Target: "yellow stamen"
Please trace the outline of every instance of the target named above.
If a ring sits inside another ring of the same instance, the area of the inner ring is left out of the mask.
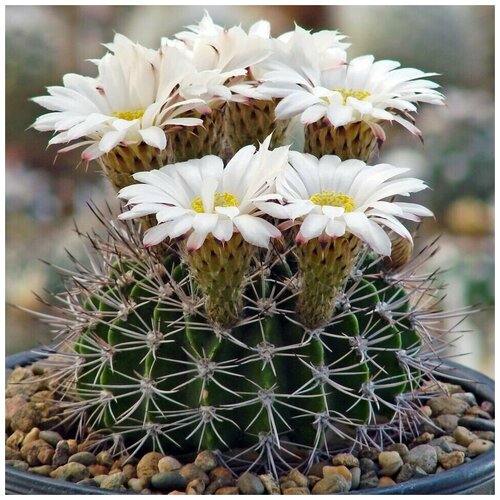
[[[114,112],[113,111],[113,116],[117,117],[117,118],[129,121],[142,118],[144,114],[145,110],[140,109],[138,110]]]
[[[316,205],[324,206],[343,207],[346,212],[352,212],[355,208],[355,203],[354,199],[350,196],[343,193],[336,193],[328,191],[322,191],[324,192],[314,194],[310,197],[310,201],[311,201]]]
[[[342,95],[343,99],[343,104],[345,105],[347,101],[348,97],[353,97],[359,100],[364,100],[372,94],[368,91],[358,90],[342,88],[335,88],[331,90],[338,92]]]
[[[234,207],[239,205],[239,201],[236,196],[231,193],[225,192],[224,193],[216,192],[214,195],[214,207]],[[198,213],[202,213],[205,212],[203,202],[201,197],[196,197],[192,203],[192,209]]]

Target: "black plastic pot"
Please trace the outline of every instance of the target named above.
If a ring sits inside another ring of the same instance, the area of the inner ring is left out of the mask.
[[[448,494],[494,494],[494,449],[466,464],[439,474],[406,482],[385,488],[368,489],[350,492],[353,495],[382,494],[386,495],[421,494],[443,495]],[[17,470],[7,465],[6,470],[6,494],[64,494],[68,495],[83,494],[117,494],[112,491],[60,481]],[[460,383],[466,390],[474,393],[479,401],[486,400],[494,402],[495,397],[493,380],[475,371],[455,363],[450,362],[445,365],[445,371],[452,377],[458,377],[469,381]],[[29,364],[40,358],[40,355],[28,351],[7,357],[6,362],[6,369]]]

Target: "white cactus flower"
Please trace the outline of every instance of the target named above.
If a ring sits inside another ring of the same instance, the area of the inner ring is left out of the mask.
[[[254,146],[247,146],[238,151],[225,167],[221,158],[211,155],[195,160],[170,165],[161,169],[133,174],[135,180],[141,183],[129,186],[120,191],[119,197],[127,201],[130,210],[120,215],[121,219],[137,218],[156,213],[158,225],[147,230],[144,240],[146,246],[156,245],[167,238],[172,239],[188,235],[187,248],[191,251],[200,248],[209,234],[221,242],[228,242],[235,232],[239,232],[246,241],[253,245],[267,248],[270,238],[280,237],[280,231],[270,223],[259,216],[257,208],[252,200],[258,197],[273,192],[276,177],[287,163],[287,146],[269,151],[270,136],[269,136],[257,152]]]
[[[314,238],[336,238],[350,233],[367,243],[374,251],[382,255],[390,255],[391,241],[382,225],[412,242],[411,235],[398,218],[419,221],[421,216],[433,216],[432,212],[421,205],[397,201],[385,201],[397,195],[407,196],[428,188],[424,182],[415,178],[393,178],[409,170],[386,164],[370,166],[359,160],[349,160],[342,162],[337,156],[327,155],[319,159],[309,154],[289,152],[289,164],[278,177],[276,183],[276,195],[267,195],[255,200],[255,205],[264,212],[279,219],[288,219],[280,228],[299,226],[297,241],[300,245]]]
[[[318,52],[304,50],[301,54],[303,59],[288,67],[284,65],[263,75],[266,81],[257,90],[265,96],[283,98],[276,109],[276,116],[280,119],[285,119],[300,115],[302,123],[309,124],[325,118],[335,127],[344,126],[351,123],[363,121],[376,127],[379,122],[394,121],[400,124],[417,136],[421,136],[421,132],[412,122],[411,113],[417,110],[416,104],[422,102],[439,105],[443,104],[444,96],[435,89],[440,86],[427,78],[437,73],[425,73],[415,68],[400,68],[400,62],[387,60],[375,61],[372,55],[358,57],[336,68],[321,68]]]
[[[38,117],[32,127],[41,131],[56,131],[49,144],[60,144],[79,141],[59,151],[64,152],[84,145],[88,146],[81,155],[84,162],[96,159],[119,145],[137,144],[142,142],[161,150],[165,149],[167,140],[164,129],[169,126],[194,126],[202,123],[200,119],[182,118],[182,114],[188,110],[205,105],[201,99],[184,99],[174,91],[178,81],[191,70],[181,53],[174,48],[169,60],[160,56],[160,52],[149,49],[133,42],[118,33],[111,44],[105,46],[110,50],[102,59],[94,61],[98,67],[98,76],[94,78],[75,74],[66,74],[63,79],[64,86],[48,87],[49,96],[35,97],[34,101],[52,112]]]

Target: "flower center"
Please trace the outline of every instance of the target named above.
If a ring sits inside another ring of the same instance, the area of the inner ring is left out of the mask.
[[[236,196],[231,193],[225,192],[224,193],[216,192],[214,195],[214,207],[234,207],[239,205],[239,201]],[[202,201],[201,197],[196,197],[192,203],[192,209],[198,213],[203,213],[204,211],[203,201]]]
[[[123,111],[117,112],[113,112],[113,116],[117,117],[117,118],[129,121],[142,118],[144,114],[145,110],[139,109],[140,110]]]
[[[352,212],[355,208],[355,204],[354,199],[350,196],[343,193],[336,193],[328,191],[322,191],[324,192],[314,194],[310,197],[310,201],[311,201],[316,205],[324,206],[343,207],[346,212]]]
[[[331,90],[338,92],[342,95],[343,99],[343,103],[346,104],[348,97],[353,97],[359,100],[364,100],[372,94],[368,91],[358,90],[342,88],[335,88]]]

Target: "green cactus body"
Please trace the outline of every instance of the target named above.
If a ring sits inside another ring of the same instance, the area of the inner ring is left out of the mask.
[[[86,402],[85,413],[92,416],[94,429],[106,428],[123,435],[127,443],[173,452],[199,448],[220,449],[257,445],[266,437],[317,447],[323,442],[355,436],[357,427],[391,421],[397,414],[397,396],[407,390],[418,373],[405,371],[399,364],[398,353],[405,349],[420,347],[420,335],[411,328],[407,315],[409,305],[404,289],[398,285],[388,285],[380,274],[366,271],[366,277],[347,283],[342,303],[338,303],[331,322],[319,330],[307,330],[300,325],[295,310],[297,299],[293,284],[295,263],[267,266],[268,272],[255,271],[256,258],[252,266],[251,279],[245,283],[241,320],[231,328],[214,327],[206,315],[200,290],[193,281],[185,264],[177,257],[170,256],[162,267],[169,270],[161,275],[152,271],[161,264],[151,253],[148,265],[132,260],[114,264],[105,285],[88,294],[84,306],[91,318],[76,342],[75,350],[82,360],[75,382],[77,399]]]

